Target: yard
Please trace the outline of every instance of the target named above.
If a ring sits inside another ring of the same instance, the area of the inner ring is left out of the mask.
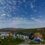
[[[19,38],[15,39],[11,40],[13,39],[8,40],[10,39],[4,39],[0,41],[0,44],[3,45],[17,45],[22,43],[26,44],[30,44],[28,45],[33,44],[39,44],[34,42],[34,41],[29,42],[31,43],[25,42],[23,41],[25,40],[17,39]],[[41,44],[45,44],[45,39],[42,43],[41,41]]]
[[[22,43],[30,45],[31,43],[32,45],[35,44],[37,45],[37,43],[36,43],[33,41],[32,40],[29,44],[28,41],[26,42],[23,40],[18,38],[14,39],[13,38],[9,38],[1,39],[0,37],[0,44],[3,45],[15,45],[24,44]],[[41,44],[45,44],[45,40],[44,39],[42,43],[41,41]],[[39,43],[39,45],[40,45],[40,44]]]
[[[15,39],[1,39],[0,42],[1,45],[16,45],[21,43],[25,40],[22,40],[17,38]]]

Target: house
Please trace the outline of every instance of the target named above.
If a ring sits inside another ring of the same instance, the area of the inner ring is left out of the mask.
[[[3,39],[9,36],[8,32],[0,32],[0,38]]]
[[[0,30],[0,38],[3,39],[8,37],[11,36],[14,38],[15,38],[15,31],[13,30]]]
[[[17,34],[17,37],[21,39],[25,40],[29,39],[29,36],[24,34]]]

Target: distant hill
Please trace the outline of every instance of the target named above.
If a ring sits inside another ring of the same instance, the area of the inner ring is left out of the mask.
[[[0,29],[0,31],[4,31],[2,32],[8,31],[19,32],[29,32],[40,31],[44,31],[45,33],[45,28],[35,28],[29,29],[17,28],[2,28],[4,29]]]

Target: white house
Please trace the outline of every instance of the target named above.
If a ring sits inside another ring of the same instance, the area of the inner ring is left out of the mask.
[[[24,40],[28,40],[29,38],[29,36],[21,34],[17,34],[17,37]]]
[[[2,40],[3,39],[7,37],[8,36],[9,36],[8,32],[0,32],[0,36]]]

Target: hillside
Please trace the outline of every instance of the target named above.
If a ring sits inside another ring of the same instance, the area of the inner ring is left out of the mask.
[[[20,32],[35,32],[36,31],[45,32],[45,28],[35,28],[29,29],[17,28],[2,28],[4,29],[0,29],[0,31],[5,31],[3,32],[8,31]]]

